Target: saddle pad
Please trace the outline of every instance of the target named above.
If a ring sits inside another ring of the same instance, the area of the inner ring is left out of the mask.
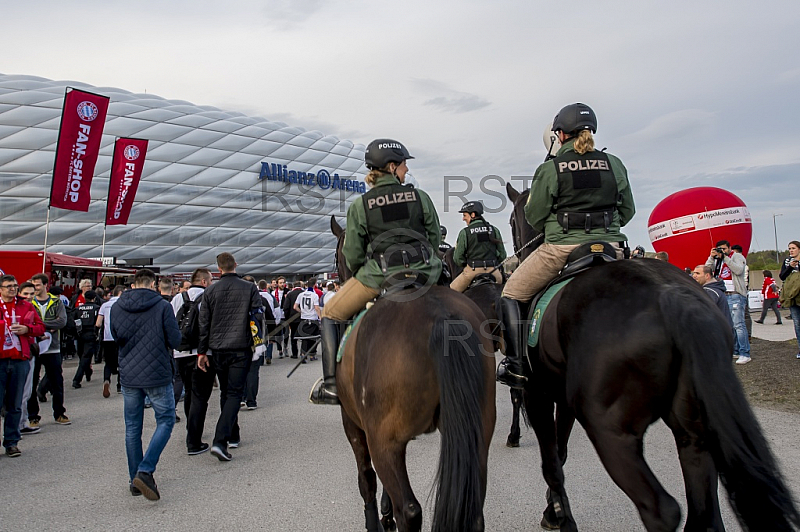
[[[574,278],[570,278],[557,283],[549,287],[541,296],[536,303],[532,314],[527,342],[529,346],[534,347],[538,344],[538,340],[541,320],[548,305],[559,291]]]
[[[355,318],[347,327],[341,339],[337,352],[337,363],[341,362],[344,354],[344,348],[352,330],[369,309],[368,308],[361,311],[357,314]]]

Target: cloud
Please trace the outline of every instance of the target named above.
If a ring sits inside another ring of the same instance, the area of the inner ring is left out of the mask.
[[[492,105],[490,101],[478,95],[460,91],[451,88],[444,83],[430,79],[416,79],[411,82],[417,90],[429,94],[437,94],[432,98],[430,98],[422,103],[426,106],[431,106],[445,112],[457,113],[465,113],[475,111]]]

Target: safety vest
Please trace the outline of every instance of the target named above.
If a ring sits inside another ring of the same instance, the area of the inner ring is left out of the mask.
[[[583,229],[588,233],[591,229],[604,228],[608,230],[620,197],[615,176],[611,168],[608,156],[600,151],[594,151],[581,155],[573,151],[568,151],[552,160],[558,176],[558,195],[552,209],[565,233],[572,229]]]
[[[413,188],[396,183],[375,187],[362,195],[362,199],[365,215],[370,250],[373,256],[385,253],[391,247],[400,244],[406,244],[418,249],[422,244],[430,251],[431,245],[427,240],[422,203],[418,192]]]
[[[473,261],[491,261],[497,259],[497,244],[491,241],[494,237],[494,227],[489,224],[482,219],[478,219],[461,230],[466,232],[466,245],[465,256],[468,264]]]

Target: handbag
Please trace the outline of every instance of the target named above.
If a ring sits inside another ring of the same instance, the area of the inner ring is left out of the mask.
[[[780,297],[780,303],[782,307],[790,307],[798,304],[798,296],[800,296],[800,272],[793,271],[784,282]]]

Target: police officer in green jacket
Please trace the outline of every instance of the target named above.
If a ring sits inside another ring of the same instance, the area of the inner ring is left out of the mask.
[[[440,243],[440,228],[438,216],[430,197],[423,191],[403,184],[408,170],[406,161],[413,158],[402,143],[389,139],[376,139],[370,143],[365,154],[366,167],[370,170],[364,181],[372,188],[349,206],[342,254],[348,267],[355,274],[342,287],[335,298],[330,299],[323,308],[321,323],[321,336],[323,363],[323,378],[312,391],[310,401],[316,404],[339,404],[335,377],[337,352],[339,341],[339,322],[348,320],[379,294],[380,287],[386,277],[404,270],[412,270],[426,275],[433,283],[441,276],[442,264],[436,253]]]
[[[502,283],[502,274],[499,267],[502,261],[506,259],[506,253],[499,230],[486,222],[483,217],[484,207],[480,201],[469,201],[463,205],[459,211],[462,215],[462,220],[468,225],[459,233],[453,256],[453,262],[464,269],[451,283],[450,288],[463,293],[475,277],[480,274],[487,273],[492,275],[497,283]]]
[[[520,303],[527,303],[563,268],[570,253],[582,243],[599,240],[618,244],[617,258],[622,258],[624,243],[627,239],[619,230],[630,221],[636,211],[627,175],[627,171],[620,159],[603,151],[595,151],[593,135],[597,128],[596,115],[590,107],[580,103],[565,106],[554,119],[552,130],[562,145],[554,157],[541,164],[535,172],[525,210],[526,219],[533,228],[544,232],[545,242],[523,261],[506,283],[501,300],[502,319],[506,333],[506,357],[498,367],[497,380],[512,387],[522,388],[526,379],[522,374],[521,357],[524,347],[525,330],[521,314]]]

